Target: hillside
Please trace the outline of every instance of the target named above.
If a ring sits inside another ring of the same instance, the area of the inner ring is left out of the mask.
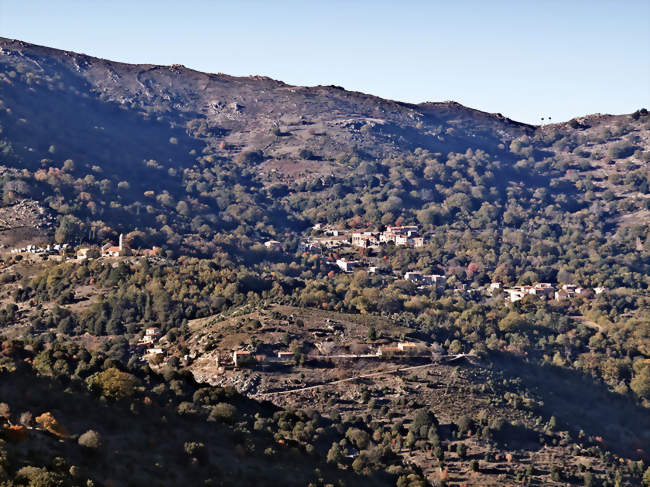
[[[559,125],[532,127],[448,102],[411,105],[346,91],[337,87],[295,87],[262,77],[239,78],[195,72],[180,66],[128,65],[3,39],[0,44],[3,72],[0,92],[3,164],[3,198],[6,205],[25,197],[38,199],[60,214],[76,217],[61,236],[100,240],[117,232],[144,231],[146,240],[196,252],[214,251],[226,233],[237,228],[250,238],[304,228],[309,221],[341,222],[356,215],[365,224],[380,224],[398,217],[394,208],[403,207],[402,219],[415,219],[417,211],[442,214],[442,218],[428,217],[435,226],[455,216],[456,208],[473,213],[489,202],[498,214],[507,210],[509,193],[523,183],[524,194],[516,195],[518,200],[530,199],[537,188],[543,188],[542,203],[560,199],[561,212],[574,212],[596,202],[613,223],[646,222],[648,116],[593,116]],[[346,201],[346,211],[336,210],[336,200],[345,195],[376,201],[356,208]],[[613,213],[605,206],[608,188],[622,200]],[[309,209],[334,205],[329,216]]]
[[[57,343],[50,350],[37,353],[17,342],[2,342],[0,366],[0,480],[6,485],[52,486],[73,485],[219,485],[301,485],[343,482],[347,485],[394,485],[401,476],[420,485],[414,472],[397,464],[395,455],[374,452],[374,461],[392,467],[391,474],[375,470],[338,468],[325,462],[332,440],[339,441],[348,428],[322,417],[314,410],[283,410],[268,403],[257,403],[238,394],[231,388],[206,387],[195,383],[191,376],[168,369],[155,373],[146,367],[124,366],[101,351],[88,352],[73,345]],[[301,441],[293,438],[290,431],[294,428],[304,429]]]
[[[5,206],[26,198],[35,199],[65,219],[59,238],[99,242],[123,232],[140,245],[160,244],[170,249],[209,255],[232,242],[229,236],[234,230],[243,237],[236,245],[244,247],[259,239],[305,228],[311,221],[376,226],[398,219],[423,222],[430,230],[453,221],[458,229],[475,227],[468,219],[483,215],[501,225],[518,227],[522,217],[540,217],[540,208],[555,204],[560,214],[543,218],[551,225],[590,207],[601,216],[604,231],[647,223],[648,117],[643,111],[630,116],[591,116],[565,124],[531,127],[449,102],[411,105],[346,91],[337,87],[294,87],[262,77],[239,78],[201,73],[178,66],[127,65],[4,39],[0,43],[3,72],[0,88],[3,165],[0,169]]]
[[[531,126],[449,102],[406,104],[332,86],[299,87],[266,78],[199,73],[181,66],[130,65],[0,38],[0,340],[2,347],[0,392],[0,480],[23,486],[42,478],[46,485],[124,485],[131,471],[141,466],[131,485],[185,484],[188,477],[203,485],[265,485],[382,485],[636,485],[648,467],[650,428],[650,117],[645,109],[626,115],[589,115],[559,124]],[[39,416],[48,411],[69,430],[63,439],[29,418],[22,424],[23,410]],[[90,453],[77,437],[89,429],[98,432],[103,446]],[[128,397],[114,397],[109,382],[130,383]],[[21,394],[26,387],[42,393]]]

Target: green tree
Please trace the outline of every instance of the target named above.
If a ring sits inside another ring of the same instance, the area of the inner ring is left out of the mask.
[[[630,382],[630,388],[640,399],[650,400],[650,366],[648,366],[643,368],[640,372],[635,375]]]
[[[58,227],[55,232],[55,241],[60,244],[69,243],[81,236],[83,225],[79,219],[70,215],[64,215],[61,219]]]
[[[138,382],[137,378],[131,374],[119,370],[113,367],[104,371],[94,374],[86,379],[89,389],[98,392],[108,399],[115,400],[120,400],[129,398],[134,394],[134,390]]]
[[[333,442],[332,445],[327,454],[327,463],[337,464],[342,462],[344,458],[340,447],[337,442]]]
[[[416,440],[415,436],[413,432],[414,431],[409,431],[407,434],[405,441],[405,445],[409,450],[412,449],[415,444]]]
[[[465,458],[467,454],[467,448],[465,444],[461,443],[459,443],[456,448],[456,452],[458,456],[461,460]]]
[[[218,420],[227,423],[233,423],[237,417],[238,412],[236,407],[228,403],[221,402],[216,404],[212,409],[209,415],[208,419],[213,421]]]
[[[365,449],[368,445],[370,441],[370,437],[368,433],[364,431],[357,428],[349,428],[346,432],[345,437],[350,441],[360,450]]]
[[[646,487],[650,487],[650,467],[648,467],[645,471],[642,478],[643,485]]]
[[[376,340],[377,336],[375,327],[374,326],[370,326],[368,330],[368,339],[373,341]]]

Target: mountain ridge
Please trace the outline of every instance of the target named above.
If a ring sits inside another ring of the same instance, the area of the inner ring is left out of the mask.
[[[370,97],[391,104],[399,105],[406,108],[423,110],[451,108],[463,110],[476,115],[489,116],[518,126],[531,127],[539,126],[513,120],[498,113],[493,113],[466,106],[453,100],[439,101],[427,101],[419,103],[413,103],[383,98],[372,94],[356,91],[350,91],[335,85],[318,85],[310,86],[294,85],[263,75],[237,76],[221,73],[214,73],[206,72],[187,67],[181,64],[162,65],[145,63],[127,63],[94,56],[82,53],[29,43],[25,41],[0,37],[0,49],[9,49],[20,55],[27,54],[20,49],[26,50],[33,55],[64,56],[104,65],[108,67],[120,67],[128,71],[135,69],[146,71],[157,69],[167,69],[172,72],[179,71],[205,76],[222,81],[259,81],[275,83],[277,88],[289,88],[313,91],[325,89],[341,90],[348,94]]]

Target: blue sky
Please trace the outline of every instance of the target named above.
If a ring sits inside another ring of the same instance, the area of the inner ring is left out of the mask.
[[[650,0],[601,1],[597,0],[439,1],[246,1],[88,1],[0,0],[0,35],[35,43],[125,62],[167,64],[180,63],[197,70],[237,75],[262,74],[297,85],[334,84],[392,99],[414,102],[454,100],[468,106],[504,115],[533,124],[550,115],[557,122],[590,113],[627,113],[642,107],[650,108]]]

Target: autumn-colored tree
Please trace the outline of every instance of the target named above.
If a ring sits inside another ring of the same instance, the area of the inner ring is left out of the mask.
[[[35,422],[39,425],[46,431],[52,434],[61,438],[65,438],[69,436],[69,434],[66,428],[58,422],[50,412],[46,412],[35,418]]]

